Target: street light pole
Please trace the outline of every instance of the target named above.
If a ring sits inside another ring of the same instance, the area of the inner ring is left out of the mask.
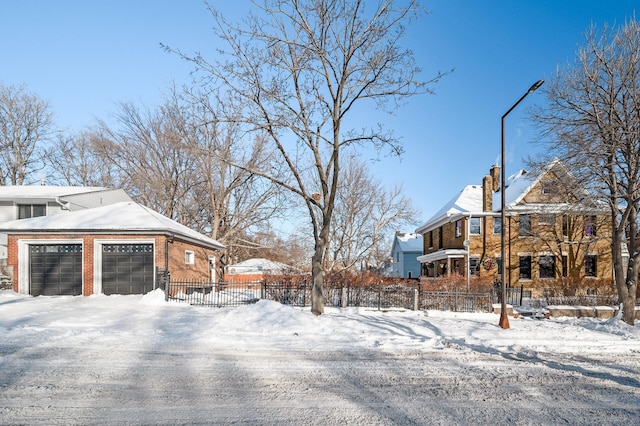
[[[500,188],[501,192],[501,272],[501,311],[499,324],[501,328],[506,329],[510,328],[507,314],[506,299],[506,253],[505,255],[506,239],[505,231],[506,225],[506,213],[505,215],[506,202],[505,191],[506,193],[505,164],[505,118],[519,103],[523,101],[525,97],[537,90],[544,82],[544,80],[539,80],[531,86],[527,92],[502,116],[501,121],[501,184]]]

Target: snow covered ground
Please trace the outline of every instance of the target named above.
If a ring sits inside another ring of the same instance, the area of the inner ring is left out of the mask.
[[[294,308],[267,301],[237,308],[206,308],[165,302],[160,290],[141,296],[29,297],[0,290],[0,424],[253,424],[257,425],[338,424],[386,425],[397,424],[640,424],[640,326],[630,327],[619,320],[510,318],[511,329],[501,330],[495,314],[466,314],[450,312],[327,308],[325,316],[314,317],[308,309]]]

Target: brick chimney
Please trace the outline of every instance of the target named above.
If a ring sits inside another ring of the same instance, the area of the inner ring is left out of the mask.
[[[483,211],[487,212],[488,211],[492,211],[493,183],[493,179],[491,175],[485,175],[483,179],[482,186],[482,205]]]
[[[492,191],[495,192],[500,188],[500,166],[496,165],[495,165],[491,167],[490,171],[490,175],[492,178]]]

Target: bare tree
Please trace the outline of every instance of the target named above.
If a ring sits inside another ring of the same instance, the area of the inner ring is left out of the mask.
[[[99,133],[86,130],[76,135],[69,136],[62,134],[58,134],[56,139],[46,151],[45,156],[45,162],[50,174],[50,178],[57,182],[67,185],[115,187],[120,187],[118,169],[110,162],[105,160],[99,153],[102,137]]]
[[[378,268],[389,254],[390,248],[389,235],[393,235],[395,230],[412,223],[418,214],[411,201],[402,194],[402,186],[397,186],[390,189],[385,188],[379,180],[372,177],[366,164],[352,155],[343,169],[343,174],[339,185],[334,214],[334,218],[329,238],[328,253],[326,257],[327,269],[335,272],[343,269],[350,270],[364,266]]]
[[[428,92],[428,83],[417,79],[420,70],[415,64],[412,52],[401,47],[400,42],[405,32],[405,25],[424,12],[417,0],[400,1],[384,0],[374,4],[349,0],[265,0],[255,4],[259,13],[250,13],[240,25],[231,24],[209,5],[215,24],[216,33],[226,47],[215,62],[209,62],[201,54],[190,55],[168,48],[196,64],[208,84],[221,87],[227,100],[243,107],[243,113],[228,118],[263,134],[276,149],[289,174],[287,180],[266,173],[262,174],[300,197],[306,207],[313,232],[315,245],[311,263],[313,286],[311,311],[318,316],[324,311],[323,285],[324,263],[341,175],[342,152],[349,147],[370,144],[400,155],[402,147],[392,133],[379,126],[356,129],[356,122],[349,119],[357,109],[375,106],[382,108],[418,93]]]
[[[262,171],[272,169],[272,155],[263,142],[246,144],[238,134],[240,126],[231,122],[219,122],[216,117],[218,108],[224,109],[229,107],[213,103],[205,94],[188,91],[179,91],[174,87],[165,96],[164,103],[153,109],[139,107],[131,103],[121,103],[113,124],[100,123],[99,129],[91,134],[89,146],[88,158],[97,158],[103,163],[102,170],[111,172],[117,182],[142,203],[187,226],[208,235],[226,245],[225,258],[235,258],[239,250],[247,244],[247,234],[280,214],[283,200],[281,187],[249,170]],[[69,147],[60,142],[58,152],[62,152]],[[230,166],[234,163],[246,164],[246,169]],[[74,164],[81,172],[85,164]]]
[[[239,248],[246,246],[248,232],[268,225],[269,221],[277,217],[283,212],[285,199],[282,188],[257,173],[264,173],[273,168],[274,154],[261,137],[249,144],[244,143],[241,126],[233,122],[221,122],[217,120],[218,111],[227,108],[219,103],[211,104],[212,99],[201,93],[192,93],[190,98],[194,106],[193,130],[194,135],[189,146],[189,151],[198,175],[198,184],[190,192],[192,221],[202,232],[207,231],[211,236],[227,246],[226,255],[231,258],[237,257]],[[232,164],[243,164],[242,168],[232,166]]]
[[[195,165],[188,153],[188,129],[185,123],[186,118],[181,115],[173,97],[156,109],[140,108],[131,103],[120,103],[116,119],[117,126],[108,126],[102,121],[99,132],[103,135],[97,146],[98,154],[118,170],[122,187],[143,204],[183,224],[187,211],[184,202],[197,181]]]
[[[548,136],[548,152],[559,157],[569,166],[573,173],[587,183],[608,204],[611,213],[612,249],[615,282],[625,322],[633,325],[640,252],[638,229],[638,211],[640,199],[640,97],[640,27],[634,18],[619,28],[606,27],[600,32],[595,26],[585,33],[586,42],[579,50],[575,64],[559,69],[553,81],[547,85],[545,91],[549,102],[545,109],[534,111],[533,117],[542,127],[542,137]],[[630,257],[627,269],[623,267],[623,247],[626,243]]]
[[[25,184],[42,166],[40,151],[41,146],[53,133],[53,122],[48,103],[35,95],[28,93],[24,87],[6,86],[0,84],[0,175],[4,184],[19,185]]]

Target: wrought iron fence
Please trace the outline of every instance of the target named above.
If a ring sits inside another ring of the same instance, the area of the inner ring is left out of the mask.
[[[395,284],[391,285],[329,285],[324,289],[325,306],[338,307],[363,307],[379,309],[399,308],[404,309],[445,310],[459,312],[491,312],[493,304],[499,302],[499,294],[495,292],[475,293],[459,291],[421,291],[418,283],[414,285]],[[257,282],[245,283],[194,281],[175,281],[168,278],[164,283],[166,300],[198,305],[221,307],[236,306],[254,303],[261,299],[273,300],[283,304],[302,307],[311,305],[311,284],[307,282],[294,283],[282,282]],[[507,290],[508,303],[515,306],[520,304],[522,297],[522,288],[511,288]]]
[[[329,285],[325,290],[325,306],[340,307],[364,307],[380,309],[398,308],[407,309],[430,309],[447,310],[459,312],[491,312],[495,297],[491,292],[481,293],[471,293],[455,291],[447,292],[421,292],[418,285],[411,286],[403,285],[375,285],[357,286]],[[263,283],[263,298],[294,306],[309,306],[311,299],[311,283]]]
[[[492,312],[493,308],[492,306],[496,297],[489,292],[481,293],[476,293],[453,291],[430,291],[421,293],[420,298],[420,309],[429,310],[435,310],[459,312]]]
[[[260,282],[256,283],[237,283],[219,282],[215,283],[203,281],[176,281],[168,280],[165,284],[165,298],[172,301],[188,303],[194,305],[198,305],[222,307],[235,306],[256,303],[262,296],[262,287]]]

